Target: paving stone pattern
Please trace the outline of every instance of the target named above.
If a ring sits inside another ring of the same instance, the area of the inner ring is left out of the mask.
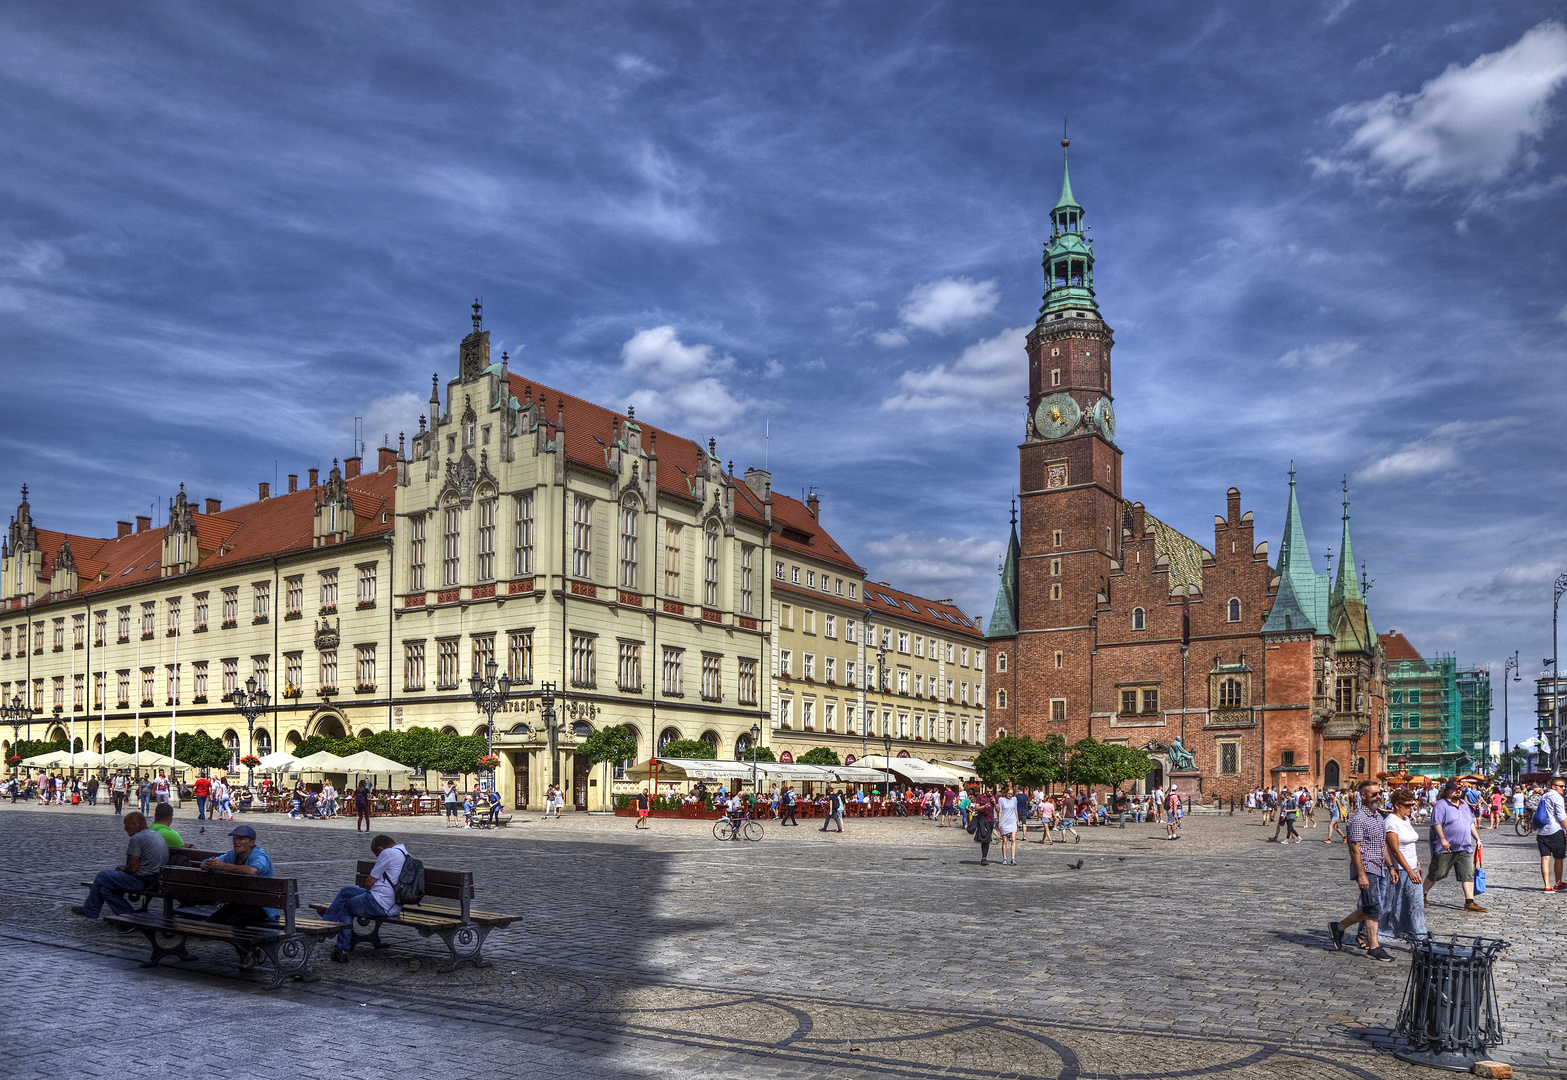
[[[445,831],[437,821],[378,820],[432,866],[472,868],[483,907],[518,912],[524,920],[489,938],[490,968],[439,973],[440,942],[391,927],[386,951],[357,950],[352,965],[317,964],[322,978],[267,994],[215,943],[197,944],[198,962],[143,971],[144,944],[68,914],[94,870],[120,861],[124,834],[107,811],[0,805],[0,927],[7,977],[0,981],[11,1050],[0,1075],[56,1075],[118,1065],[167,1072],[195,1056],[231,1054],[258,1070],[341,1075],[354,1061],[362,1075],[885,1077],[1410,1077],[1426,1074],[1386,1052],[1409,965],[1401,945],[1391,966],[1329,949],[1326,924],[1354,905],[1343,845],[1323,845],[1320,827],[1302,845],[1275,846],[1255,816],[1195,815],[1174,844],[1154,825],[1085,830],[1078,845],[1025,845],[1017,867],[982,866],[968,834],[915,820],[849,822],[844,836],[769,825],[762,843],[717,843],[705,822],[660,821],[641,834],[624,818],[578,816],[553,823],[527,817],[498,832]],[[1455,882],[1438,884],[1429,921],[1435,933],[1491,933],[1515,942],[1497,968],[1508,1042],[1496,1055],[1529,1076],[1567,1075],[1567,1036],[1541,980],[1562,981],[1566,899],[1541,894],[1533,840],[1487,833],[1488,915],[1463,914]],[[250,815],[280,873],[300,878],[303,896],[326,901],[368,849],[349,821],[303,822]],[[100,1029],[124,1030],[105,1002],[154,1001],[160,1040],[127,1048]],[[176,826],[197,846],[222,847],[224,829],[181,811]],[[271,1032],[251,1053],[227,1050],[249,1030]]]

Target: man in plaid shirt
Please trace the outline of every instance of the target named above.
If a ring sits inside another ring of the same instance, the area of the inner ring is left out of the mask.
[[[1367,779],[1358,784],[1359,808],[1345,826],[1351,861],[1351,877],[1359,887],[1359,901],[1356,909],[1348,916],[1329,926],[1333,947],[1342,951],[1344,934],[1351,927],[1364,922],[1366,939],[1366,957],[1379,962],[1391,962],[1394,958],[1377,942],[1378,919],[1381,913],[1387,870],[1387,834],[1383,816],[1375,809],[1382,793],[1379,781]]]

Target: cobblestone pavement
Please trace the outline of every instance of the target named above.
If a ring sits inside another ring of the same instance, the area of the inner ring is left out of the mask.
[[[13,1049],[0,1074],[26,1076],[128,1061],[159,1070],[245,1042],[232,1019],[271,1033],[244,1064],[305,1074],[432,1072],[436,1075],[862,1077],[1410,1077],[1423,1073],[1386,1053],[1408,966],[1401,945],[1391,966],[1328,949],[1326,924],[1353,906],[1343,845],[1323,845],[1319,827],[1301,845],[1274,846],[1255,817],[1198,814],[1173,844],[1156,825],[1084,830],[1080,845],[1026,845],[1016,867],[981,866],[968,834],[918,821],[849,822],[844,836],[769,825],[764,842],[718,844],[706,822],[659,821],[646,833],[615,817],[524,818],[494,834],[444,830],[437,821],[378,820],[431,865],[472,868],[483,906],[524,916],[486,944],[492,967],[441,974],[439,942],[389,928],[392,948],[317,967],[323,978],[266,994],[215,943],[197,946],[198,962],[143,971],[144,946],[68,914],[90,872],[118,861],[124,837],[108,812],[0,805],[0,925],[7,975],[0,988]],[[1497,968],[1508,1043],[1495,1054],[1529,1076],[1567,1075],[1567,1035],[1542,980],[1561,981],[1567,900],[1541,894],[1533,841],[1487,833],[1488,915],[1463,914],[1454,882],[1438,885],[1429,917],[1434,933],[1489,933],[1515,942]],[[368,850],[349,822],[302,822],[251,816],[280,873],[300,878],[302,895],[325,901]],[[126,1030],[105,1003],[149,1000],[155,994],[159,1042],[136,1041],[133,1054],[93,1030]],[[203,833],[187,809],[175,824],[197,846],[222,847],[220,826]]]

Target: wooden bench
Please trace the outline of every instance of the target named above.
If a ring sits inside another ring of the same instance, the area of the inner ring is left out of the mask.
[[[380,937],[382,923],[412,927],[422,937],[439,936],[449,951],[450,961],[440,971],[451,971],[465,963],[480,968],[490,966],[482,957],[482,945],[493,929],[507,927],[520,916],[473,910],[471,904],[474,891],[471,872],[436,869],[426,866],[425,871],[425,897],[419,904],[403,906],[398,915],[362,917],[355,920],[358,926],[372,926],[369,934],[352,931],[350,950],[364,940],[377,949],[390,947]],[[355,885],[364,888],[375,863],[361,860],[356,866]],[[329,904],[311,904],[318,913],[324,912]],[[455,905],[431,903],[431,899],[455,901]]]
[[[158,889],[162,909],[105,917],[105,921],[142,932],[152,947],[152,954],[142,967],[154,967],[170,955],[186,962],[197,958],[186,949],[187,938],[202,938],[226,942],[237,951],[241,972],[265,963],[273,968],[269,991],[291,976],[311,981],[319,977],[310,971],[311,954],[318,938],[334,936],[341,928],[335,923],[297,917],[298,897],[297,880],[290,878],[265,878],[169,866],[161,871]],[[178,902],[198,906],[232,904],[280,909],[282,919],[239,928],[176,909]]]
[[[219,857],[222,852],[200,850],[188,846],[176,849],[170,849],[168,865],[181,865],[196,866],[206,859]],[[157,892],[155,887],[142,892],[128,892],[123,895],[134,906],[139,905],[137,910],[144,911],[148,909],[152,896]],[[94,882],[89,881],[80,883],[85,887],[91,887]]]

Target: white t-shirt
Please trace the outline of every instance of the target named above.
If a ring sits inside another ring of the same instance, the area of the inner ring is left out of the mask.
[[[1515,791],[1512,797],[1513,807],[1515,812],[1522,812],[1525,805],[1525,797],[1522,791]]]
[[[1412,867],[1419,867],[1419,859],[1416,851],[1418,840],[1418,832],[1410,823],[1396,814],[1390,814],[1384,819],[1387,832],[1396,834],[1399,851],[1405,863]]]
[[[997,827],[999,832],[1004,835],[1016,833],[1018,826],[1018,818],[1016,798],[1011,796],[1003,796],[999,799]]]
[[[370,873],[377,880],[369,892],[384,912],[395,915],[401,910],[396,903],[393,885],[401,873],[408,854],[404,845],[398,844],[381,851]]]
[[[1561,819],[1567,815],[1567,809],[1564,809],[1564,796],[1551,789],[1540,800],[1541,804],[1548,807],[1547,813],[1548,819],[1547,824],[1537,830],[1537,835],[1546,836],[1562,831]]]

